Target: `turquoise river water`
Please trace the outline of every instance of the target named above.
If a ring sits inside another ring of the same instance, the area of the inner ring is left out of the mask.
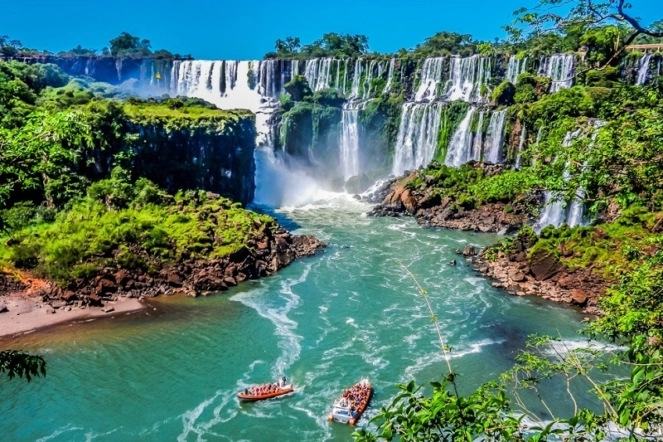
[[[341,195],[318,205],[276,212],[282,224],[298,233],[312,233],[330,244],[318,257],[300,260],[272,277],[251,281],[223,294],[193,299],[178,296],[154,299],[146,311],[79,324],[68,324],[0,344],[43,354],[48,362],[48,375],[29,384],[22,381],[1,382],[0,441],[166,441],[290,441],[351,440],[352,428],[325,421],[333,401],[343,389],[366,375],[375,386],[375,396],[361,426],[395,395],[397,383],[414,379],[422,384],[440,378],[446,367],[424,302],[395,260],[403,261],[427,289],[450,350],[451,365],[460,375],[460,388],[467,392],[511,367],[514,356],[531,333],[555,334],[574,344],[581,345],[579,312],[534,298],[514,298],[494,288],[460,258],[457,267],[447,265],[466,244],[485,245],[495,242],[496,236],[423,229],[410,219],[366,218],[368,206]],[[295,382],[297,393],[270,402],[243,404],[237,401],[234,393],[248,385],[272,380],[284,373]]]

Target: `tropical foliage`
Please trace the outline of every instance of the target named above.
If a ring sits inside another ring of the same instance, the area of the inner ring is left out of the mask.
[[[288,37],[284,40],[278,39],[275,44],[275,52],[271,52],[265,55],[265,58],[296,59],[303,59],[323,57],[358,57],[368,53],[369,48],[367,36],[361,35],[341,34],[333,33],[327,33],[317,40],[307,45],[302,45],[299,37]]]

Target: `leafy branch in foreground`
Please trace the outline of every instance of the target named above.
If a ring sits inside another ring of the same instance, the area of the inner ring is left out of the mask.
[[[40,356],[29,355],[20,351],[8,350],[0,351],[0,373],[6,374],[10,380],[16,377],[25,378],[29,383],[33,377],[46,376],[46,361]]]

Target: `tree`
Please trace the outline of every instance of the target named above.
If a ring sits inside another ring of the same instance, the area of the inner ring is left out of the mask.
[[[472,36],[468,34],[462,34],[451,32],[440,32],[428,38],[421,44],[417,45],[413,52],[417,56],[427,57],[444,56],[454,54],[462,55],[466,56],[474,54],[477,48],[477,43],[474,42]]]
[[[72,54],[79,56],[95,56],[97,51],[93,49],[84,48],[80,45],[76,45],[78,46],[66,52]]]
[[[145,56],[151,54],[151,44],[149,40],[145,39],[141,39],[126,32],[122,32],[119,36],[109,41],[111,55],[116,57],[121,56]]]
[[[89,126],[85,124],[80,113],[74,112],[49,113],[41,111],[30,116],[21,128],[14,130],[0,128],[0,207],[11,202],[15,191],[38,190],[44,194],[48,205],[52,206],[59,201],[66,200],[73,189],[71,183],[67,183],[67,178],[71,178],[75,175],[71,170],[73,165],[80,157],[85,146],[91,143],[91,136]]]
[[[513,24],[504,27],[513,42],[519,42],[537,40],[548,37],[573,41],[573,47],[566,50],[576,50],[581,45],[580,38],[591,30],[601,27],[614,27],[624,30],[625,34],[623,38],[618,33],[614,34],[614,41],[618,47],[613,51],[612,55],[602,66],[607,66],[623,51],[624,47],[633,43],[638,37],[663,38],[663,30],[659,22],[649,27],[642,25],[640,20],[629,14],[630,5],[624,0],[540,0],[534,8],[522,8],[514,12],[516,18]]]
[[[22,43],[18,40],[10,40],[9,36],[3,35],[5,36],[0,36],[0,55],[7,56],[13,56],[19,53],[23,48]]]
[[[29,383],[33,377],[46,376],[46,363],[43,357],[26,354],[20,351],[8,350],[0,351],[0,373],[6,374],[10,380],[16,377],[25,378]]]
[[[288,36],[285,40],[278,39],[275,44],[275,47],[277,54],[281,55],[290,54],[298,53],[301,47],[301,42],[299,37],[292,37]]]

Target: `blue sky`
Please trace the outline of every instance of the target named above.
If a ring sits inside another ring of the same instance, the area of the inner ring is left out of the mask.
[[[370,49],[382,52],[392,52],[402,47],[410,48],[436,32],[444,30],[473,34],[476,38],[487,40],[504,36],[500,26],[511,22],[514,9],[535,4],[535,0],[341,0],[322,1],[278,0],[116,0],[101,2],[97,0],[4,0],[0,17],[0,33],[22,41],[25,46],[55,52],[72,48],[79,44],[96,50],[106,46],[109,39],[124,31],[152,40],[153,49],[165,48],[181,54],[190,54],[197,58],[220,59],[244,59],[259,58],[272,49],[275,39],[298,35],[305,44],[328,32],[363,34],[369,36]],[[662,0],[631,0],[634,5],[633,13],[648,23],[663,16]]]

